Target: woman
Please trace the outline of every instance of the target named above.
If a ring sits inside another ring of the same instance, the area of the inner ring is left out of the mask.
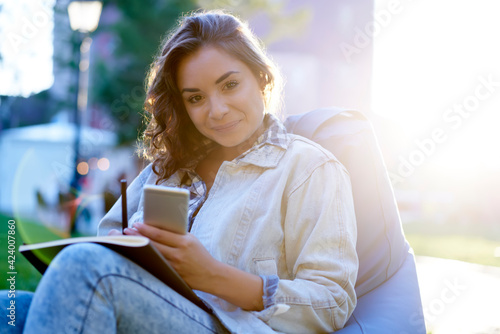
[[[207,313],[183,298],[136,265],[104,247],[88,244],[69,247],[58,255],[41,281],[28,313],[26,332],[40,332],[42,327],[53,333],[62,328],[82,332],[159,332],[212,333],[216,332],[261,333],[277,331],[290,333],[331,332],[343,327],[356,305],[354,288],[357,271],[355,218],[347,172],[333,156],[317,145],[303,138],[286,133],[284,126],[270,113],[276,110],[281,93],[278,72],[245,24],[230,15],[219,12],[207,12],[185,17],[178,28],[167,39],[150,72],[145,108],[149,115],[149,125],[144,136],[144,154],[154,162],[143,170],[127,190],[130,222],[125,234],[149,237],[165,257],[213,312]],[[187,188],[191,193],[189,209],[190,233],[180,235],[142,224],[142,189],[145,183]],[[99,224],[99,235],[120,234],[121,207],[119,200]]]

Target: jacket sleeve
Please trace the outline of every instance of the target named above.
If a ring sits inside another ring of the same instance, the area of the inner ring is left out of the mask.
[[[278,279],[271,276],[264,279],[264,300],[266,308],[262,311],[255,312],[258,317],[265,321],[273,328],[278,330],[293,321],[296,333],[317,332],[332,332],[343,327],[353,311],[356,304],[355,285],[358,267],[358,260],[356,252],[356,225],[351,186],[348,174],[344,167],[336,161],[330,161],[319,166],[302,182],[291,189],[288,198],[284,226],[286,263],[291,279]]]
[[[152,173],[152,164],[149,164],[134,180],[127,189],[127,214],[130,223],[131,217],[137,212],[142,194],[144,185]],[[121,231],[122,225],[122,204],[121,206],[122,197],[120,196],[118,200],[104,217],[99,222],[97,234],[99,236],[104,236],[108,235],[109,231],[113,229],[117,229]]]

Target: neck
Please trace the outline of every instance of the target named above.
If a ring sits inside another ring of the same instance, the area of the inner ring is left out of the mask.
[[[250,145],[242,145],[244,144],[233,147],[226,147],[220,146],[220,148],[218,151],[218,155],[221,160],[226,161],[230,161],[234,159],[243,153],[251,147],[251,143]]]

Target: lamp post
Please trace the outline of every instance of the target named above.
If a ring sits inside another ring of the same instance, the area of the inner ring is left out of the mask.
[[[87,109],[88,87],[89,52],[92,40],[88,35],[97,28],[103,4],[99,1],[71,1],[68,6],[68,11],[71,29],[78,33],[78,43],[79,49],[76,53],[76,62],[78,66],[76,73],[76,83],[77,91],[75,95],[75,104],[76,106],[74,116],[75,129],[74,152],[74,162],[75,164],[73,177],[70,184],[70,195],[72,199],[76,199],[79,188],[80,173],[77,168],[79,161],[82,117]],[[75,220],[74,213],[72,213],[71,226],[72,233],[75,227]],[[77,212],[74,209],[70,211]]]
[[[77,51],[76,62],[78,66],[76,73],[76,81],[77,91],[75,95],[75,107],[74,120],[75,126],[74,157],[75,165],[73,178],[71,182],[71,187],[74,191],[78,191],[79,175],[77,170],[81,133],[81,123],[83,114],[86,110],[87,106],[88,86],[89,51],[92,40],[88,35],[97,28],[103,4],[99,1],[74,1],[68,4],[68,11],[71,28],[78,33],[78,42],[79,50]]]

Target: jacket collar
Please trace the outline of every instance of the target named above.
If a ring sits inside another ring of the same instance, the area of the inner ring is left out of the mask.
[[[251,148],[233,160],[232,163],[240,166],[249,165],[253,165],[264,168],[273,168],[277,166],[289,145],[290,140],[285,127],[273,114],[266,114],[264,118],[265,130],[259,137]],[[170,184],[180,184],[182,175],[192,172],[196,166],[203,157],[195,161],[188,166],[181,168],[177,172],[173,174],[168,182]],[[207,155],[210,150],[214,148],[214,144],[211,140],[207,139],[202,145]]]
[[[263,134],[259,137],[250,149],[235,159],[235,163],[239,165],[244,165],[251,164],[259,167],[268,168],[276,167],[288,147],[290,139],[283,124],[272,114],[267,114],[264,119],[266,129]]]

